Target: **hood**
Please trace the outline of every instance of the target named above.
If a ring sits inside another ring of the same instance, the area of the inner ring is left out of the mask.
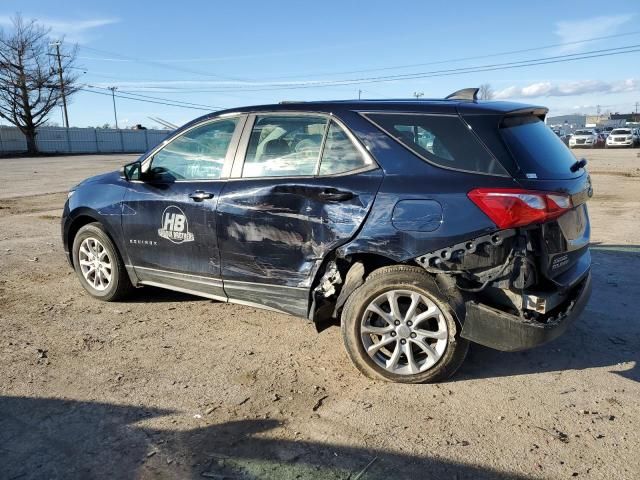
[[[86,179],[82,181],[73,187],[72,186],[72,190],[89,185],[94,184],[103,184],[114,183],[120,179],[120,171],[113,171],[111,172],[105,173],[93,176]]]

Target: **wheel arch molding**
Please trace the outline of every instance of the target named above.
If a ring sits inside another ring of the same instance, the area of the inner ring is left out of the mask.
[[[85,225],[96,222],[100,224],[116,247],[125,264],[126,262],[126,250],[122,241],[122,237],[119,233],[118,227],[120,224],[120,217],[108,219],[108,217],[114,217],[114,215],[106,216],[91,208],[87,207],[78,207],[71,212],[68,217],[64,219],[62,236],[64,248],[68,260],[72,267],[74,266],[72,248],[74,239],[80,229]]]

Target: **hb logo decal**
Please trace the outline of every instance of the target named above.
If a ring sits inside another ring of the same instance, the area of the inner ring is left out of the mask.
[[[162,215],[162,222],[161,227],[158,231],[159,236],[169,240],[174,243],[178,243],[194,241],[194,235],[188,231],[188,221],[186,216],[182,210],[176,206],[169,206],[164,211]]]

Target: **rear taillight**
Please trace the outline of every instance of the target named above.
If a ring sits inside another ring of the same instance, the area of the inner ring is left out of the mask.
[[[564,194],[535,191],[520,189],[496,189],[480,188],[469,191],[468,196],[500,229],[522,226],[534,223],[541,223],[556,218],[572,208],[571,198]]]

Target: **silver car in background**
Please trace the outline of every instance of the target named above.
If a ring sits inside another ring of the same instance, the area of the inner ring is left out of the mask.
[[[612,130],[606,141],[606,147],[627,147],[631,148],[640,144],[640,139],[639,139],[637,130],[630,128],[617,128]]]
[[[584,147],[591,148],[595,147],[598,142],[598,134],[595,130],[591,129],[581,129],[575,131],[573,135],[569,141],[569,148]]]

